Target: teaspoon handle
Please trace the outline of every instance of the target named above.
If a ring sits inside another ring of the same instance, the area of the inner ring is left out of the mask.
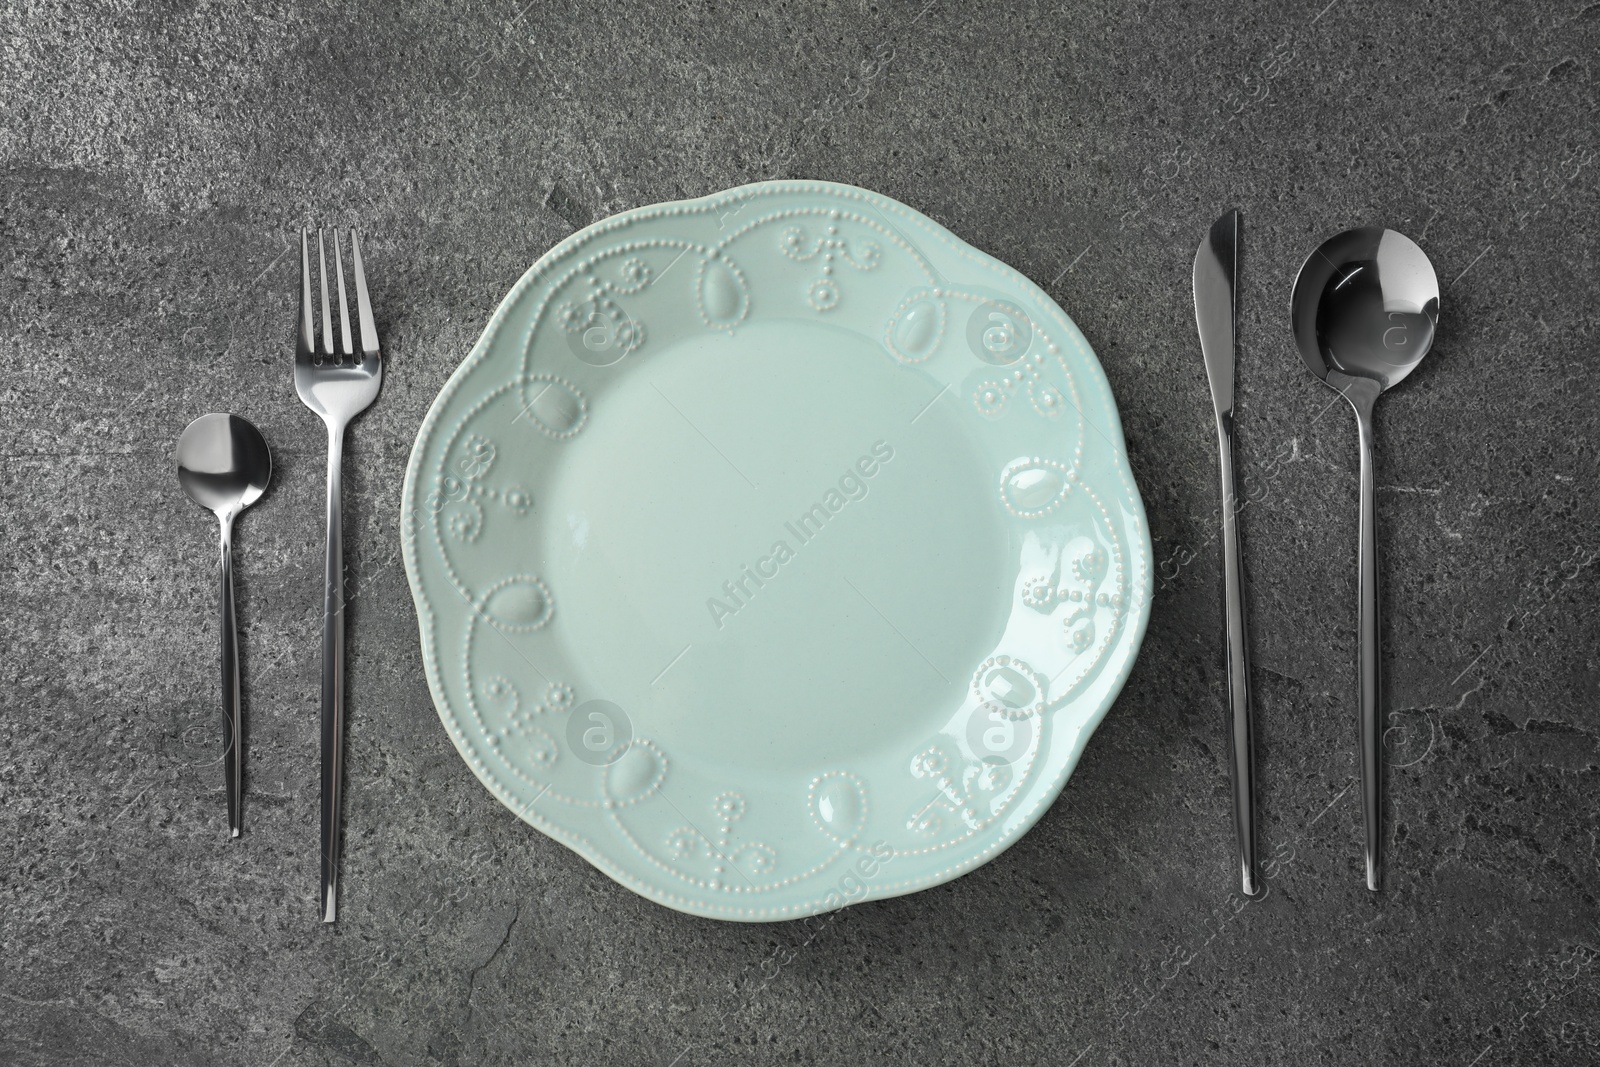
[[[221,524],[220,555],[220,655],[223,725],[223,759],[228,819],[231,837],[239,837],[242,829],[242,737],[240,710],[241,688],[238,659],[236,614],[233,586],[232,545],[232,519],[224,519]]]
[[[1248,636],[1245,618],[1242,563],[1237,520],[1238,505],[1235,485],[1232,412],[1222,412],[1218,417],[1222,506],[1222,531],[1224,574],[1224,626],[1228,692],[1231,716],[1230,745],[1235,826],[1243,894],[1253,896],[1257,890],[1255,807],[1255,762],[1249,672]]]
[[[320,739],[321,743],[321,823],[320,896],[324,923],[336,922],[338,881],[342,846],[342,754],[344,727],[344,592],[342,550],[342,519],[341,496],[343,426],[330,426],[327,480],[325,598],[323,620]]]
[[[1383,875],[1383,781],[1380,683],[1379,582],[1375,528],[1376,520],[1374,444],[1372,412],[1377,390],[1370,393],[1350,393],[1358,418],[1360,467],[1359,494],[1359,710],[1363,810],[1366,848],[1365,857],[1367,888],[1372,891],[1381,890]]]

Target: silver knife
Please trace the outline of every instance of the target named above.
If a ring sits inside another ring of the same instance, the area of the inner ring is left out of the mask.
[[[1234,376],[1236,345],[1236,288],[1240,214],[1235,208],[1216,220],[1196,254],[1193,271],[1193,290],[1196,318],[1215,411],[1220,453],[1226,661],[1231,720],[1230,745],[1235,825],[1243,892],[1253,896],[1257,890],[1255,826],[1255,766],[1247,632],[1244,609],[1234,470]]]

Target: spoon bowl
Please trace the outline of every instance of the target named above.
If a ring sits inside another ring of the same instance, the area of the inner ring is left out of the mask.
[[[1324,242],[1304,263],[1294,285],[1292,301],[1293,332],[1298,348],[1312,374],[1337,389],[1337,375],[1373,379],[1384,389],[1392,388],[1416,367],[1432,346],[1439,311],[1439,287],[1431,263],[1420,247],[1403,234],[1377,226],[1347,230]]]
[[[184,491],[192,500],[223,518],[236,516],[260,498],[270,481],[272,465],[268,446],[257,428],[247,420],[231,414],[214,413],[201,416],[187,426],[180,438],[176,454],[179,481]]]
[[[1357,414],[1360,450],[1358,587],[1359,605],[1359,719],[1368,889],[1378,891],[1382,884],[1383,797],[1378,566],[1376,557],[1373,410],[1377,397],[1410,374],[1432,347],[1439,310],[1439,290],[1436,276],[1426,254],[1406,236],[1379,226],[1348,230],[1324,242],[1304,263],[1295,283],[1291,303],[1292,330],[1300,353],[1311,373],[1345,397]]]
[[[189,498],[216,514],[220,524],[221,625],[220,634],[225,785],[231,837],[239,837],[242,830],[242,735],[240,709],[241,698],[232,574],[232,527],[236,516],[260,498],[270,481],[272,465],[268,446],[259,431],[249,422],[232,414],[212,413],[194,420],[184,431],[177,446],[176,459],[180,484]]]

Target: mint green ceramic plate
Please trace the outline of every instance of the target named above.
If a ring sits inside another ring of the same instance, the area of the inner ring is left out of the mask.
[[[1110,391],[1094,356],[1070,318],[1030,281],[899,202],[856,188],[817,182],[773,182],[621,214],[568,237],[523,276],[427,415],[404,484],[403,543],[433,698],[450,737],[478,777],[507,807],[635,892],[693,915],[752,921],[797,917],[938,885],[996,857],[1053,802],[1127,675],[1148,622],[1152,549]]]

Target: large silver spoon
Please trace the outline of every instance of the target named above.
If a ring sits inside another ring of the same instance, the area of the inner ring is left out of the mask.
[[[232,529],[235,518],[261,496],[271,478],[271,457],[265,440],[253,424],[233,414],[205,414],[188,425],[180,438],[176,455],[179,481],[185,493],[197,503],[215,513],[221,525],[221,570],[220,630],[224,760],[229,825],[232,837],[239,837],[242,827],[242,739],[240,715],[240,684],[232,574]]]
[[[1359,572],[1359,719],[1368,889],[1378,891],[1382,885],[1383,777],[1381,761],[1379,599],[1375,530],[1375,494],[1372,413],[1377,396],[1405,378],[1430,350],[1439,316],[1439,291],[1436,276],[1426,254],[1406,236],[1379,226],[1348,230],[1324,242],[1304,263],[1296,280],[1291,301],[1293,334],[1310,372],[1350,401],[1358,420],[1360,465]]]

